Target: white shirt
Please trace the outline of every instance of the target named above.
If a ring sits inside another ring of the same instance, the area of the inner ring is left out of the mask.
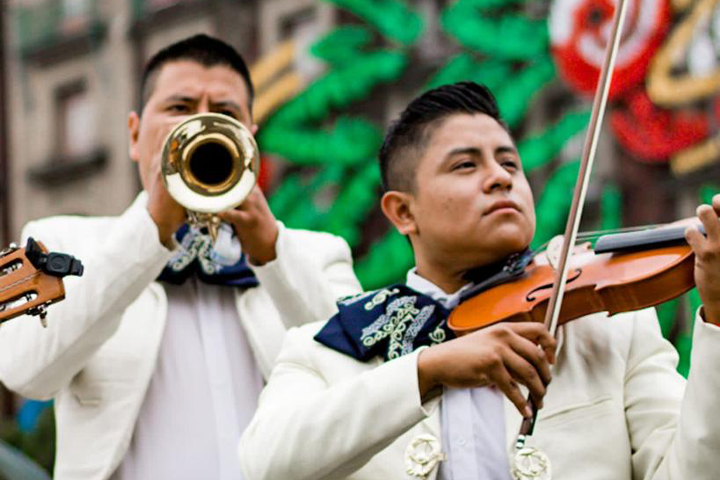
[[[444,389],[440,406],[442,443],[447,460],[441,463],[438,480],[510,480],[509,466],[505,446],[505,438],[504,401],[502,392],[493,387],[467,389]],[[468,285],[453,294],[448,294],[428,280],[418,275],[414,267],[408,272],[406,284],[412,289],[429,296],[450,310],[459,304],[461,293],[470,286]]]
[[[118,480],[195,480],[202,479],[235,480],[242,479],[236,452],[239,438],[255,412],[263,381],[244,332],[240,325],[235,304],[234,287],[212,286],[191,278],[179,286],[164,284],[168,299],[168,316],[155,370],[137,420],[131,444],[113,479]]]

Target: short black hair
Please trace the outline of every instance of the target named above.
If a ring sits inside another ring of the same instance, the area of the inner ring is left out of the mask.
[[[415,174],[420,153],[424,148],[435,126],[447,117],[457,114],[485,114],[496,120],[503,128],[508,129],[500,114],[496,99],[488,88],[473,82],[459,82],[454,84],[444,85],[427,91],[411,102],[389,128],[379,152],[379,160],[383,187],[385,191],[394,190],[413,192],[415,187]]]
[[[246,84],[248,89],[250,108],[254,98],[254,88],[250,76],[249,70],[242,56],[230,45],[216,38],[203,34],[198,34],[172,44],[159,51],[147,62],[143,71],[141,82],[141,102],[140,109],[142,110],[153,89],[154,77],[166,63],[171,62],[185,60],[193,61],[208,68],[218,65],[228,66],[242,77]]]

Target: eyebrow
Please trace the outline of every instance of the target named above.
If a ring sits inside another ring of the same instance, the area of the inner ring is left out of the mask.
[[[445,155],[445,159],[449,159],[455,156],[466,154],[473,155],[473,156],[482,157],[482,153],[481,150],[475,147],[459,147],[452,150]],[[494,155],[500,154],[504,154],[508,153],[518,155],[518,150],[513,146],[509,146],[506,145],[498,147],[494,150]]]
[[[233,101],[227,100],[228,101],[212,102],[211,103],[212,107],[215,108],[228,108],[236,110],[239,112],[243,112],[239,104]]]
[[[167,102],[177,101],[187,103],[197,103],[198,99],[190,96],[182,95],[175,94],[168,97],[164,100]],[[235,102],[230,100],[225,100],[227,101],[210,102],[211,106],[215,108],[222,108],[222,107],[235,109],[241,111],[239,104]]]

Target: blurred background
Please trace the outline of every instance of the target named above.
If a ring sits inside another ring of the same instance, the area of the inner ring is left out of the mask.
[[[385,128],[409,100],[427,88],[463,79],[486,83],[497,95],[502,111],[514,133],[535,194],[538,213],[536,247],[564,229],[595,88],[614,7],[610,0],[0,0],[0,244],[17,240],[26,221],[55,214],[112,215],[122,212],[141,188],[135,166],[127,156],[127,115],[137,104],[142,63],[164,45],[200,31],[218,36],[236,47],[249,62],[258,93],[255,110],[263,164],[261,183],[277,216],[289,226],[329,231],[344,237],[353,249],[357,275],[368,289],[402,279],[412,260],[406,240],[391,230],[378,209],[380,177],[375,158]],[[695,206],[720,191],[720,0],[627,0],[630,4],[582,228],[592,230],[661,223],[693,215]],[[54,430],[51,403],[30,401],[11,395],[0,383],[0,478],[36,478],[43,478],[42,472],[18,460],[23,454],[51,472],[54,450]],[[688,374],[692,313],[700,301],[695,292],[660,307],[661,328],[681,354],[680,373]],[[1,468],[8,458],[25,469],[22,477]]]

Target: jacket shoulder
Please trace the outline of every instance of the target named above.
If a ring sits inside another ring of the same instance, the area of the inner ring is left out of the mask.
[[[327,232],[315,231],[285,227],[284,228],[285,234],[286,234],[295,241],[311,244],[322,245],[324,246],[331,245],[349,250],[349,246],[345,240],[341,237]]]
[[[107,232],[109,228],[117,217],[108,216],[102,217],[97,217],[74,215],[58,215],[28,222],[22,230],[21,240],[24,245],[28,237],[32,237],[37,241],[41,242],[50,249],[66,248],[81,239],[91,240],[102,235],[102,232]]]

